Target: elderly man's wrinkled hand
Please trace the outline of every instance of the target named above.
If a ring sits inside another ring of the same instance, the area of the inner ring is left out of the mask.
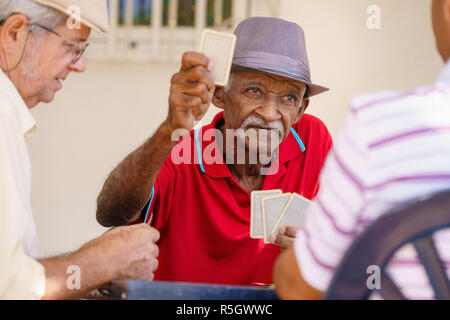
[[[167,121],[172,130],[182,129],[191,130],[194,126],[196,121],[201,120],[208,110],[212,99],[215,87],[214,82],[209,72],[213,70],[213,66],[209,59],[204,54],[193,52],[183,54],[181,70],[173,76],[171,80],[171,88],[169,100],[169,115]]]
[[[111,279],[120,280],[130,279],[139,280],[154,280],[154,273],[158,267],[158,260],[159,250],[156,244],[160,237],[159,231],[145,224],[131,226],[119,227],[108,231],[98,238],[88,243],[79,250],[91,250],[99,263],[106,264],[109,270]]]
[[[297,231],[300,229],[293,227],[286,226],[288,227],[284,226],[280,228],[278,233],[271,236],[270,240],[272,244],[279,246],[283,250],[287,249],[293,246]]]

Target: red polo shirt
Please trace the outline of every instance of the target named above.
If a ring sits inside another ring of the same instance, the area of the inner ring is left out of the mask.
[[[272,267],[281,250],[277,246],[264,244],[263,240],[250,239],[250,194],[239,185],[231,174],[226,164],[210,164],[211,161],[202,161],[203,169],[198,160],[193,164],[174,164],[174,154],[185,155],[175,148],[164,164],[157,178],[154,188],[154,194],[149,212],[153,212],[152,225],[161,232],[161,238],[158,244],[160,249],[159,267],[156,273],[156,280],[239,285],[251,285],[256,282],[268,284],[272,282]],[[279,147],[279,169],[276,175],[265,176],[262,190],[280,189],[284,192],[294,192],[311,199],[318,193],[320,171],[332,143],[331,137],[325,125],[318,119],[310,115],[304,115],[293,128],[298,133],[307,150],[303,152],[292,132]],[[211,148],[217,143],[204,135],[207,129],[219,128],[223,123],[223,113],[219,113],[211,124],[203,128],[199,136],[202,154],[211,154]],[[198,158],[194,132],[182,139],[185,144],[187,140],[194,158]]]

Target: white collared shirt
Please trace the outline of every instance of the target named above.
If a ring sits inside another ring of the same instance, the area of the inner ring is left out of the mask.
[[[304,278],[310,285],[323,292],[327,290],[335,271],[353,240],[371,223],[387,212],[407,202],[445,190],[450,190],[450,60],[435,84],[406,93],[386,92],[361,96],[353,100],[351,110],[333,150],[328,157],[321,176],[321,191],[307,212],[304,229],[299,231],[294,246],[299,267]],[[387,267],[387,272],[398,286],[406,298],[419,299],[431,299],[435,298],[426,273],[413,247],[409,245],[398,252]],[[445,230],[435,234],[434,238],[443,263],[450,276],[450,232]]]
[[[37,252],[36,228],[32,212],[30,195],[31,185],[31,165],[26,140],[28,134],[35,129],[35,122],[19,93],[7,76],[0,70],[0,299],[40,299],[45,291],[45,269],[40,263],[33,259]]]

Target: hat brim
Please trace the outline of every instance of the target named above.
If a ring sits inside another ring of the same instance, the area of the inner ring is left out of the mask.
[[[80,16],[76,15],[70,16],[74,19],[84,25],[97,32],[101,35],[106,35],[107,32],[108,34],[109,28],[108,11],[107,10],[106,2],[99,3],[90,1],[88,2],[82,3],[81,9],[83,10]],[[78,4],[76,1],[70,2],[66,1],[44,0],[32,0],[41,5],[49,7],[58,11],[66,15],[69,15],[68,10],[69,6]]]
[[[289,79],[295,80],[302,83],[306,84],[308,87],[308,97],[310,97],[329,91],[330,89],[326,87],[315,84],[311,82],[306,81],[299,77],[294,76],[290,74],[284,73],[278,70],[274,70],[269,68],[262,68],[240,65],[233,62],[231,70],[232,72],[237,71],[252,71],[271,74],[280,76]]]

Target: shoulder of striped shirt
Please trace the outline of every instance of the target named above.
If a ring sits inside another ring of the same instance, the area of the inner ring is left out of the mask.
[[[397,91],[382,91],[374,93],[364,94],[356,96],[351,102],[350,109],[352,113],[356,115],[362,111],[378,105],[389,103],[397,103],[403,99],[405,99],[413,97],[422,98],[434,92],[441,92],[450,93],[450,86],[443,85],[442,83],[437,83],[431,86],[425,86],[419,87],[413,90],[405,92]]]

